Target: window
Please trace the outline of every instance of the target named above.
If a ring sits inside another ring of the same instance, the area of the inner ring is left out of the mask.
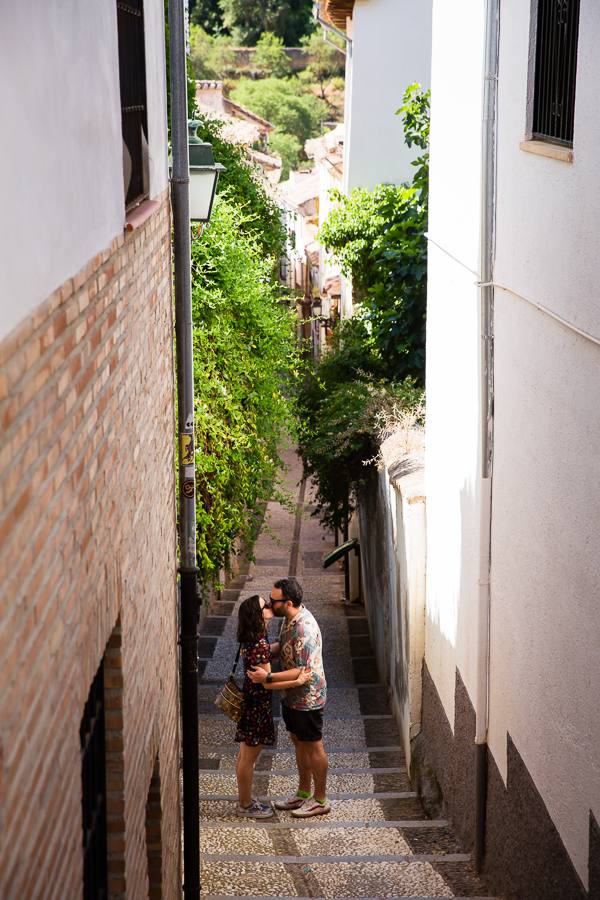
[[[80,727],[82,774],[83,847],[84,859],[84,900],[106,900],[108,894],[106,776],[105,737],[104,666],[102,662],[91,686]]]
[[[118,40],[123,149],[123,163],[125,198],[126,209],[130,209],[146,197],[148,192],[148,158],[144,19],[143,0],[117,0]]]
[[[572,147],[573,138],[578,31],[579,23],[579,0],[537,0],[537,21],[533,121],[532,133],[534,137],[553,141]]]

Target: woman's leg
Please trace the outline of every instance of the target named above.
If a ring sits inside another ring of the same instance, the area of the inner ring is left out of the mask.
[[[241,743],[239,749],[238,756],[236,762],[236,774],[238,785],[238,793],[240,805],[246,807],[252,803],[252,787],[254,768],[255,762],[263,748],[264,744],[253,747]]]

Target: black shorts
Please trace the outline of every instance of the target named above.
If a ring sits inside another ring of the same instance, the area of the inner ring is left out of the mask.
[[[289,707],[282,703],[281,705],[282,715],[287,731],[296,735],[297,739],[302,742],[310,742],[322,740],[323,722],[323,709],[297,710]]]

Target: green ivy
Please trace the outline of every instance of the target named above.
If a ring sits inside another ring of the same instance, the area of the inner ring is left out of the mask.
[[[219,177],[218,194],[226,193],[230,201],[242,205],[245,211],[239,227],[252,234],[260,244],[261,252],[275,260],[282,254],[287,235],[281,219],[281,212],[278,206],[267,192],[259,168],[254,166],[243,149],[225,139],[222,133],[223,125],[218,121],[199,114],[198,119],[201,123],[197,133],[202,140],[211,143],[215,160],[226,167]]]
[[[264,253],[254,215],[236,202],[232,192],[217,199],[209,226],[192,246],[197,505],[197,543],[198,563],[204,584],[216,580],[218,568],[228,565],[237,538],[244,542],[252,534],[261,505],[271,499],[277,472],[283,466],[280,455],[286,436],[294,431],[293,403],[289,398],[289,381],[297,375],[299,363],[293,313],[281,299],[279,287],[273,275],[273,260]]]
[[[330,346],[304,379],[298,395],[300,426],[299,448],[306,477],[312,477],[316,486],[317,514],[327,527],[341,529],[355,508],[356,500],[374,476],[375,466],[367,464],[378,455],[378,426],[383,415],[417,407],[423,399],[426,292],[426,252],[429,116],[429,93],[422,92],[416,84],[406,90],[402,108],[406,143],[426,151],[414,162],[416,173],[411,185],[379,185],[373,190],[355,189],[348,198],[336,191],[332,197],[339,203],[319,230],[318,239],[333,251],[345,275],[352,279],[355,312],[352,319],[342,322],[334,332]]]

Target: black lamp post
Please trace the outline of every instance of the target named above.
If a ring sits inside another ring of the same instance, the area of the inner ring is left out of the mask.
[[[188,135],[187,96],[187,70],[183,0],[169,0],[170,78],[171,91],[172,185],[173,232],[177,366],[179,482],[179,564],[181,599],[181,697],[183,781],[184,875],[183,889],[186,900],[196,900],[200,894],[198,745],[199,730],[198,701],[198,635],[199,601],[197,589],[195,476],[193,346],[190,218],[205,222],[210,219],[219,173],[224,167],[214,163],[211,145],[200,142],[195,133],[198,123],[191,123],[193,134]]]

